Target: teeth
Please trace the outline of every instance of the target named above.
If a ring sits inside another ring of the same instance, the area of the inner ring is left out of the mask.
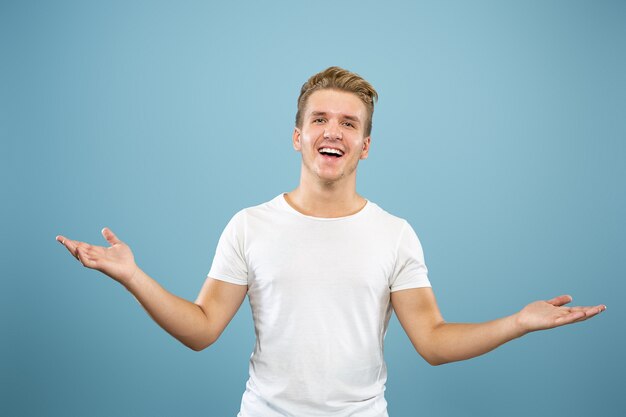
[[[343,155],[343,152],[339,150],[330,148],[323,148],[318,151],[321,153],[330,153],[335,154],[341,156]]]

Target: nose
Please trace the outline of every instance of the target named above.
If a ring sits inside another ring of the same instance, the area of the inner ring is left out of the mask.
[[[325,130],[324,131],[324,137],[325,139],[334,140],[341,140],[342,138],[342,132],[337,122],[333,121],[330,121],[326,126]]]

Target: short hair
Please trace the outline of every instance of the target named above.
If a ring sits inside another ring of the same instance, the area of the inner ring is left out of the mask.
[[[367,118],[365,122],[365,135],[368,136],[371,134],[374,105],[378,98],[378,94],[370,83],[357,74],[336,66],[332,66],[310,77],[303,85],[297,103],[297,112],[295,121],[296,127],[301,128],[303,115],[309,96],[316,91],[326,89],[333,89],[356,94],[365,105],[367,112]]]

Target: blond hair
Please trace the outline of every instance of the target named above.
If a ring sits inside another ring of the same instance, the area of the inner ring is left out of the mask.
[[[303,116],[309,96],[316,91],[324,89],[334,89],[351,93],[356,94],[365,105],[367,112],[367,118],[365,122],[365,137],[371,134],[374,105],[378,98],[378,94],[371,84],[357,74],[351,72],[337,66],[333,66],[310,77],[303,85],[297,103],[297,112],[295,121],[296,127],[301,128]]]

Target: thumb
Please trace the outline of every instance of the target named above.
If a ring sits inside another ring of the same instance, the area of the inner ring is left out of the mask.
[[[106,227],[102,229],[102,234],[103,236],[107,241],[110,245],[114,245],[122,242],[117,238],[117,237],[110,229]]]
[[[548,303],[558,307],[558,306],[562,306],[571,302],[573,298],[569,295],[562,295],[551,299],[547,301]]]

